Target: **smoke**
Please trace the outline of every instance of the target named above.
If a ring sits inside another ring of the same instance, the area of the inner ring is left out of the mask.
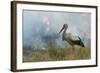
[[[41,11],[32,11],[24,10],[23,13],[23,26],[22,31],[23,35],[22,39],[23,37],[23,46],[27,45],[37,49],[38,48],[46,48],[51,41],[53,40],[53,43],[54,41],[56,47],[59,48],[63,48],[66,46],[63,43],[61,36],[63,36],[59,34],[60,29],[62,28],[63,24],[67,24],[66,23],[68,24],[68,29],[66,33],[71,33],[76,36],[80,36],[81,37],[83,41],[87,43],[90,39],[90,27],[91,27],[90,25],[91,14],[87,13],[77,13],[61,12],[57,12]],[[89,39],[87,42],[86,39]]]

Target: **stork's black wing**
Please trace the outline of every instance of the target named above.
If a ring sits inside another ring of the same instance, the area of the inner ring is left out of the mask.
[[[83,47],[85,47],[84,44],[79,36],[78,35],[79,40],[72,40],[72,41],[75,45],[79,45]]]

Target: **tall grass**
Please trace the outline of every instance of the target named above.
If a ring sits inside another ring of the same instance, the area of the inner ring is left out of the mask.
[[[47,61],[52,61],[67,60],[77,60],[90,59],[91,57],[91,55],[90,48],[75,48],[75,50],[72,50],[72,48],[54,48],[48,47],[50,48],[46,48],[48,49],[44,51],[45,50],[38,49],[38,51],[34,51],[30,53],[23,55],[23,62],[32,62]]]

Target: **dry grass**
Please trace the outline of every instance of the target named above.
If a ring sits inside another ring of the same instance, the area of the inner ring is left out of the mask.
[[[75,50],[72,50],[72,48],[48,48],[48,49],[44,51],[45,50],[39,50],[41,51],[37,50],[39,51],[34,51],[30,53],[24,54],[23,55],[23,62],[32,62],[47,61],[53,61],[68,60],[75,60],[90,59],[91,57],[91,55],[90,48],[75,48]]]

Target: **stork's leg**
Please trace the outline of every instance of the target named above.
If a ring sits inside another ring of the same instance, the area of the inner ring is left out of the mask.
[[[74,44],[72,47],[72,52],[75,57],[77,54],[76,50],[75,49]]]
[[[71,52],[70,56],[72,57],[70,58],[74,60],[76,58],[75,49],[75,48],[72,44]]]
[[[71,53],[74,54],[75,50],[74,46],[72,45]]]
[[[72,50],[74,53],[75,49],[74,46],[72,46]]]

